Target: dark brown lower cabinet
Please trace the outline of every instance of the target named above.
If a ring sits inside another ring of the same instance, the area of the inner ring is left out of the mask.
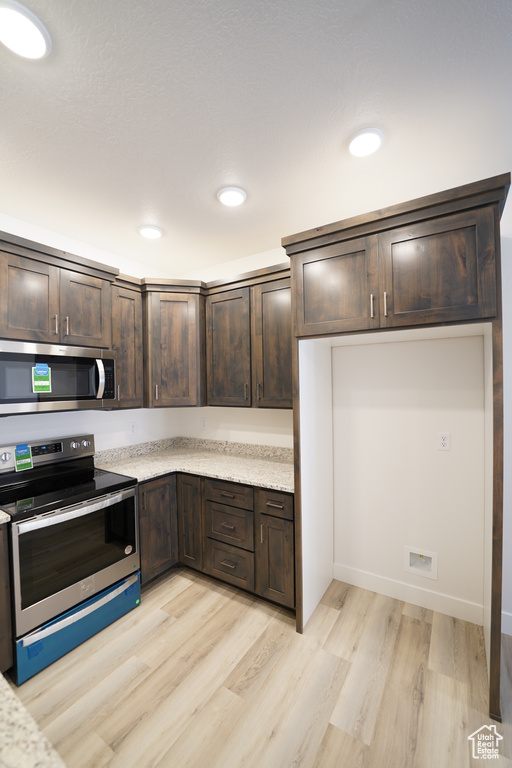
[[[255,591],[259,595],[287,607],[293,608],[295,604],[294,549],[293,497],[289,495],[258,489],[255,496],[255,562],[256,578]]]
[[[179,545],[179,562],[199,570],[203,570],[203,545],[202,522],[201,493],[201,478],[193,475],[179,474],[177,483],[178,499],[178,523]]]
[[[13,660],[13,645],[11,615],[10,584],[9,554],[8,547],[8,525],[0,525],[0,672],[4,672],[12,666]]]
[[[177,502],[177,492],[176,475],[169,475],[148,481],[139,485],[140,548],[141,556],[141,580],[144,584],[177,563],[178,559]]]

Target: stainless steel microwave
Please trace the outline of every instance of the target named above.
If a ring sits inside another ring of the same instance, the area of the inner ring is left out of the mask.
[[[27,413],[42,411],[54,411],[97,408],[114,404],[115,398],[115,360],[107,350],[0,340],[0,415]]]

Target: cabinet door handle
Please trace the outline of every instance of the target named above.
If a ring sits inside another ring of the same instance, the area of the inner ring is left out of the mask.
[[[264,542],[264,532],[263,534],[264,528],[264,524],[261,524],[260,527],[260,543],[263,544]]]
[[[248,400],[248,384],[246,383],[244,383],[244,399],[247,400]]]
[[[224,561],[221,561],[221,565],[223,565],[229,568],[234,569],[235,569],[237,564],[226,560],[222,560]]]
[[[235,526],[226,522],[223,522],[219,525],[224,528],[231,531],[235,530]]]
[[[370,300],[371,316],[372,320],[375,316],[374,309],[374,293],[370,294]]]
[[[155,386],[155,400],[158,400],[159,398],[159,388],[157,383]]]
[[[256,390],[257,392],[256,396],[258,401],[261,399],[260,394],[261,387],[259,382],[258,381]]]
[[[55,334],[57,334],[58,336],[59,330],[58,319],[59,317],[57,313],[55,316]]]
[[[266,506],[283,510],[284,508],[284,504],[275,502],[268,501],[270,502],[267,502]]]
[[[143,492],[142,497],[142,509],[145,510],[146,508],[146,494],[147,493]]]
[[[66,316],[65,321],[66,319],[66,330],[65,335],[68,336],[69,336],[69,316]]]
[[[387,292],[384,292],[384,316],[386,317],[388,316],[387,299]]]
[[[235,498],[235,494],[227,492],[228,491],[221,491],[221,496],[228,498],[233,499]]]
[[[120,401],[120,386],[118,383],[117,388],[117,399],[119,403]]]

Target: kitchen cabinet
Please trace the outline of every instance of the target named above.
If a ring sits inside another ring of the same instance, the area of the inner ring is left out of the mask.
[[[206,478],[204,482],[206,554],[205,572],[229,583],[254,592],[254,537],[253,488],[223,481]]]
[[[207,361],[207,404],[214,406],[228,406],[251,407],[251,355],[250,340],[249,287],[243,287],[208,296],[206,300],[206,339]]]
[[[262,489],[256,489],[255,494],[255,574],[256,578],[255,591],[259,595],[290,608],[295,607],[294,548],[293,495]]]
[[[290,281],[287,277],[244,286],[208,295],[206,308],[208,405],[275,408],[292,408],[291,358],[292,346],[291,292]]]
[[[0,672],[4,672],[12,666],[13,660],[13,641],[12,632],[11,599],[9,559],[8,534],[8,525],[3,523],[0,527]]]
[[[116,366],[117,404],[118,408],[143,408],[143,338],[142,315],[142,299],[140,290],[131,290],[115,283],[112,287],[112,347],[115,357]]]
[[[179,474],[177,481],[178,505],[179,562],[199,570],[203,570],[203,549],[202,516],[201,477],[185,474]]]
[[[203,405],[205,400],[204,367],[204,297],[198,293],[152,291],[145,293],[146,343],[145,378],[146,382],[145,393],[147,407],[193,406]]]
[[[491,205],[451,214],[415,220],[420,214],[411,211],[405,226],[390,227],[383,223],[383,231],[354,238],[354,232],[371,229],[370,225],[348,226],[345,241],[341,221],[340,231],[317,238],[322,242],[316,248],[314,236],[310,241],[288,246],[290,254],[297,248],[305,249],[292,257],[292,272],[297,298],[295,324],[296,336],[312,336],[405,326],[464,321],[495,317],[497,311],[495,241],[495,215]]]
[[[57,343],[90,347],[111,347],[111,307],[110,282],[99,277],[58,267],[52,264],[12,253],[2,252],[0,256],[0,291],[5,298],[0,309],[0,337],[36,342]]]
[[[141,580],[144,584],[165,571],[178,562],[177,498],[177,488],[176,475],[172,474],[139,484],[139,518],[141,565]]]
[[[251,287],[251,341],[252,379],[252,398],[254,406],[269,408],[292,408],[292,319],[290,278],[285,278]]]

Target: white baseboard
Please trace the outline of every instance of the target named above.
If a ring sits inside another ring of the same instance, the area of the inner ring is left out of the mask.
[[[512,614],[504,611],[502,613],[502,634],[512,635]]]
[[[334,568],[334,579],[416,605],[476,624],[483,625],[483,606],[452,596],[436,592],[432,590],[385,577],[372,573],[335,563]],[[509,614],[511,621],[510,627],[512,631],[512,615]]]

